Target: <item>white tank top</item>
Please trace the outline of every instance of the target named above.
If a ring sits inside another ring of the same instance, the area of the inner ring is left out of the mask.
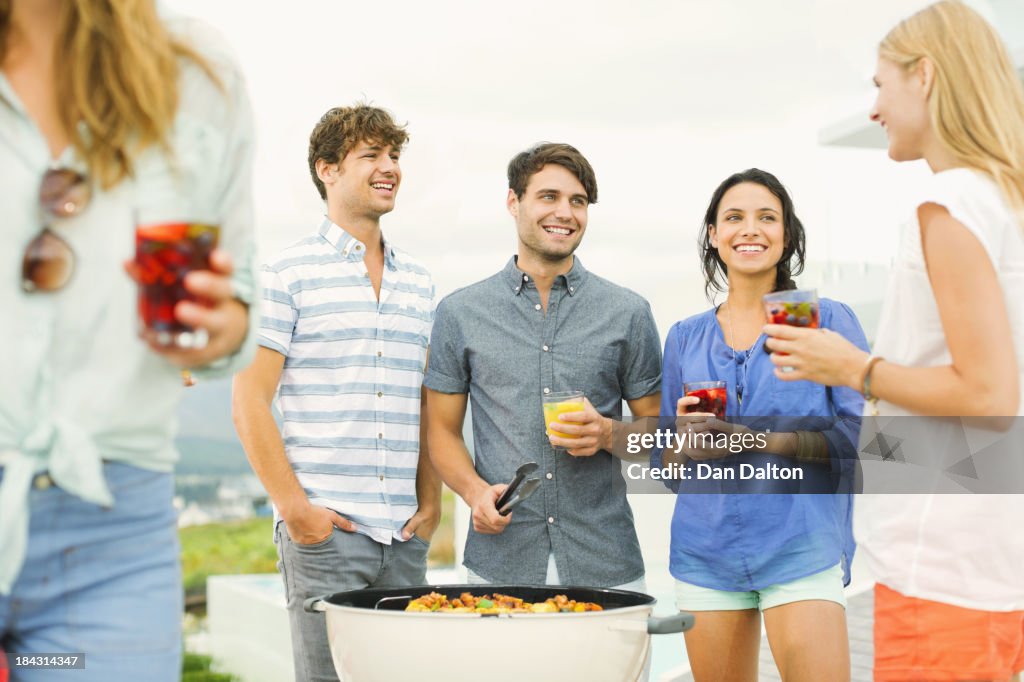
[[[877,580],[905,595],[976,609],[999,611],[1024,610],[1024,495],[938,494],[902,495],[863,495],[864,514],[858,514],[857,539]],[[1020,226],[994,181],[980,172],[962,168],[936,173],[916,205],[938,203],[977,237],[994,265],[1009,315],[1019,374],[1024,368],[1024,240]],[[952,364],[925,262],[916,212],[904,226],[882,313],[874,353],[900,365],[926,367]],[[904,416],[912,413],[880,400],[879,416]],[[1021,376],[1022,397],[1016,414],[1024,414],[1024,380]],[[992,433],[976,432],[974,438],[992,438]]]

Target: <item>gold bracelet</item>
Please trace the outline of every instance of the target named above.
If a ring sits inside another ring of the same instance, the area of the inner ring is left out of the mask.
[[[797,443],[795,455],[796,459],[804,461],[815,462],[825,462],[829,459],[827,439],[819,432],[814,432],[797,430],[794,433],[797,439]]]
[[[878,416],[879,412],[877,407],[878,397],[871,393],[871,373],[876,364],[885,359],[880,356],[871,355],[865,365],[862,387],[862,392],[866,402],[870,405],[872,416]]]

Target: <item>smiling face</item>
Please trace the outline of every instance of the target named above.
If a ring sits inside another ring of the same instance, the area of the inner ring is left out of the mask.
[[[557,263],[568,259],[580,244],[588,219],[588,197],[582,184],[573,173],[560,165],[547,164],[531,176],[521,198],[517,198],[513,190],[509,190],[507,204],[509,212],[516,220],[519,243],[519,256],[528,262],[535,259],[549,263]]]
[[[375,220],[394,209],[396,196],[402,177],[399,161],[400,151],[389,146],[367,141],[361,141],[351,149],[338,165],[319,162],[318,173],[325,186],[329,205],[335,203],[342,208],[347,215],[360,218],[369,218]]]
[[[881,124],[888,137],[888,155],[895,161],[917,160],[923,157],[931,125],[928,103],[928,79],[926,75],[928,67],[923,59],[918,62],[917,66],[908,70],[888,59],[879,58],[874,81],[879,91],[870,115],[871,120]]]
[[[763,185],[751,182],[743,182],[732,187],[723,195],[718,207],[716,223],[708,228],[711,246],[715,248],[726,266],[730,279],[738,275],[753,276],[770,274],[774,277],[776,267],[782,256],[785,243],[783,207],[779,199]]]

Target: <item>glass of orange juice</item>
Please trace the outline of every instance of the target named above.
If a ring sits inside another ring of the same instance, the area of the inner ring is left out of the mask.
[[[579,436],[558,431],[556,427],[560,415],[576,412],[582,412],[584,408],[584,392],[576,391],[553,392],[543,396],[543,409],[547,434],[570,439],[579,438]],[[556,449],[565,449],[559,447]]]

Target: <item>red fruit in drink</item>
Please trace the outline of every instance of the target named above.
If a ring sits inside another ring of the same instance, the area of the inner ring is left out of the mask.
[[[155,225],[139,226],[136,231],[136,260],[139,270],[139,314],[145,328],[156,331],[165,331],[174,334],[192,330],[176,321],[173,309],[180,300],[196,300],[184,288],[184,277],[192,270],[209,268],[210,253],[217,243],[218,231],[217,226],[183,223],[166,223]]]
[[[805,328],[819,328],[819,306],[817,301],[803,301],[801,302],[774,302],[765,306],[768,319],[771,324],[781,324]],[[775,351],[778,356],[784,356],[788,353]]]
[[[727,389],[723,387],[719,388],[700,389],[689,392],[685,395],[699,398],[699,404],[687,406],[686,413],[711,413],[720,419],[724,419],[727,397]]]

